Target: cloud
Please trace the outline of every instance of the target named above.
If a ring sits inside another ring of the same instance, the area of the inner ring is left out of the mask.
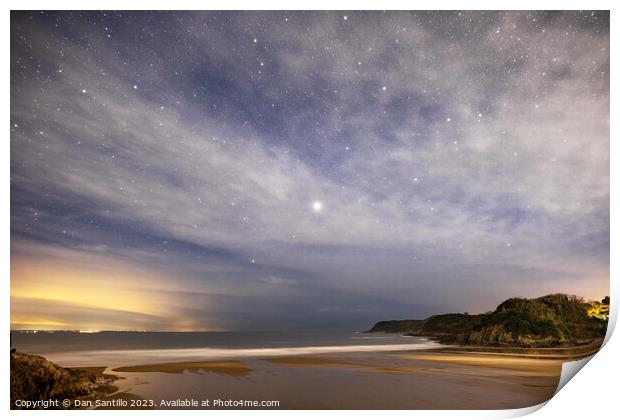
[[[254,292],[284,279],[293,306],[311,295],[339,291],[342,301],[333,305],[345,313],[356,305],[344,296],[385,299],[385,316],[393,303],[404,312],[423,302],[456,310],[487,307],[510,295],[565,291],[592,295],[608,287],[609,241],[609,34],[608,13],[358,12],[342,20],[338,13],[124,13],[112,14],[12,14],[11,102],[12,242],[25,248],[38,244],[68,249],[85,256],[96,252],[121,262],[153,267],[175,277],[177,284],[216,290],[241,309]],[[276,299],[265,291],[253,317],[272,326],[269,305]],[[312,201],[320,199],[325,206],[321,213],[311,212]],[[298,323],[312,325],[312,311]],[[230,325],[246,323],[233,316]]]

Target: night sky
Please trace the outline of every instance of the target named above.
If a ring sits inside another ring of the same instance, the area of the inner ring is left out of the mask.
[[[333,12],[12,12],[11,17],[11,312],[12,328],[168,330],[367,328],[380,319],[424,317],[436,312],[488,311],[508,297],[563,292],[599,299],[609,291],[609,16],[608,12]]]

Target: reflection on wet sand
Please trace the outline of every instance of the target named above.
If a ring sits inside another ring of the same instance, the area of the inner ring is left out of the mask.
[[[239,360],[216,360],[214,361],[182,362],[144,365],[118,367],[111,370],[115,372],[147,372],[170,373],[180,374],[186,371],[194,373],[209,372],[232,375],[239,375],[244,376],[250,373],[252,370]]]

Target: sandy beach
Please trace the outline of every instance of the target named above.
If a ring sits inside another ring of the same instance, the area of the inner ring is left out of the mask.
[[[152,408],[166,408],[166,402],[189,399],[216,401],[235,400],[278,401],[278,409],[501,409],[522,408],[542,403],[553,396],[560,378],[562,362],[576,359],[565,351],[513,352],[478,351],[474,349],[445,348],[438,350],[332,353],[267,357],[249,357],[231,360],[184,361],[107,367],[104,372],[121,377],[114,383],[118,391],[109,395],[108,400],[127,400],[141,399],[152,401]],[[187,408],[225,408],[212,406]],[[586,348],[576,354],[587,352]]]

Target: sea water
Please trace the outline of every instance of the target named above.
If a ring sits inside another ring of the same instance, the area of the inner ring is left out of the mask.
[[[208,332],[105,332],[41,331],[36,332],[13,331],[11,335],[12,347],[21,352],[41,355],[56,363],[66,366],[113,366],[229,358],[257,357],[369,351],[396,351],[432,348],[441,346],[424,338],[396,334],[362,333],[335,331],[294,331]]]

